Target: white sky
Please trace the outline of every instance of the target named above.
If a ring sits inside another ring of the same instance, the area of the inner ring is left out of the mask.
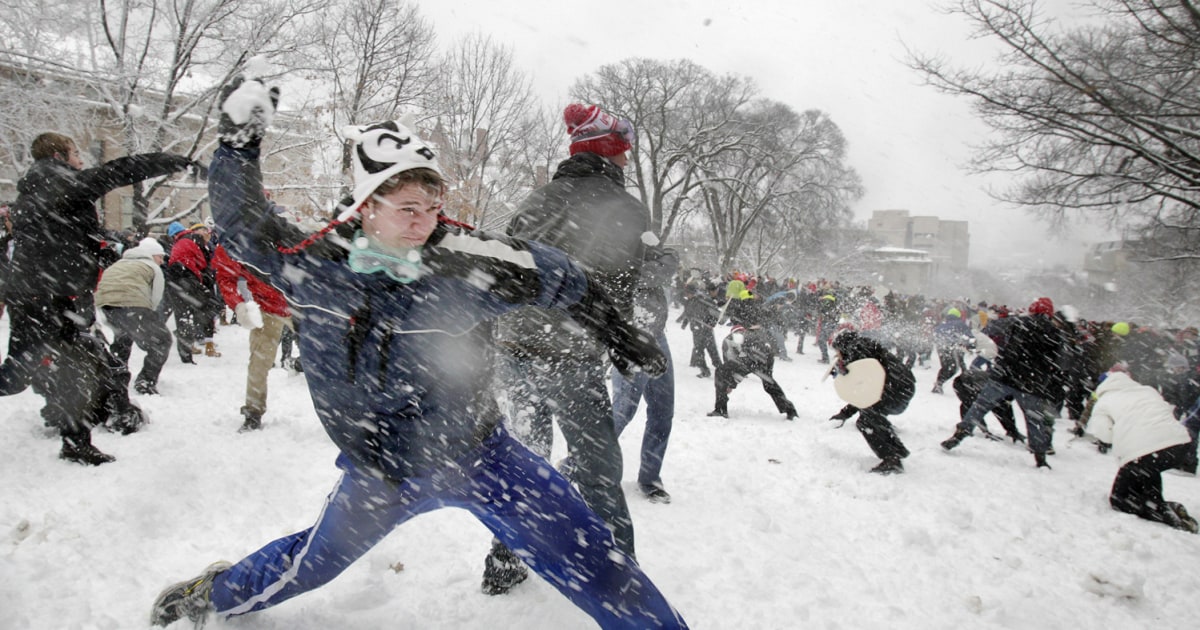
[[[482,32],[513,50],[515,60],[549,104],[565,102],[571,84],[580,76],[625,58],[689,59],[719,74],[732,73],[754,77],[763,96],[789,104],[797,110],[816,108],[828,112],[850,142],[849,163],[861,174],[867,193],[854,209],[857,219],[865,219],[876,209],[908,209],[912,214],[971,221],[971,266],[999,263],[1037,266],[1037,262],[1077,264],[1080,252],[1068,242],[1051,242],[1023,211],[996,203],[984,193],[985,180],[960,170],[971,154],[968,145],[987,130],[971,115],[967,101],[946,96],[920,84],[920,78],[902,64],[905,44],[923,52],[952,53],[954,58],[972,65],[990,63],[989,44],[969,40],[969,27],[961,17],[945,15],[924,0],[641,0],[612,0],[601,3],[464,0],[421,2],[421,12],[431,20],[443,46],[470,32]],[[1053,0],[1053,5],[1066,5],[1070,0]]]

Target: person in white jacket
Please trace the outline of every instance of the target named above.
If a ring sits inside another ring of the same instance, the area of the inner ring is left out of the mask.
[[[157,309],[163,300],[164,278],[161,267],[165,252],[161,245],[153,238],[145,238],[136,247],[126,250],[120,260],[104,271],[95,294],[96,305],[115,334],[110,351],[123,362],[128,363],[132,346],[136,342],[146,353],[142,368],[135,382],[135,391],[144,395],[157,395],[157,381],[170,350],[172,337]]]
[[[1198,531],[1197,521],[1189,516],[1181,504],[1163,500],[1161,472],[1177,467],[1184,462],[1191,442],[1189,433],[1175,418],[1172,405],[1166,402],[1155,388],[1139,384],[1123,371],[1110,371],[1101,377],[1101,382],[1095,391],[1090,417],[1087,421],[1088,432],[1101,442],[1102,452],[1110,445],[1121,465],[1113,484],[1109,499],[1114,509],[1194,533]]]

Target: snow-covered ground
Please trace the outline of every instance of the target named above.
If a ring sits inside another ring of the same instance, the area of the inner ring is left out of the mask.
[[[972,438],[948,455],[938,447],[957,419],[957,400],[929,393],[935,370],[918,368],[918,396],[896,423],[911,453],[904,475],[884,477],[866,473],[877,462],[851,422],[839,430],[826,419],[841,407],[812,350],[777,366],[777,375],[801,416],[786,422],[752,378],[732,395],[729,420],[705,417],[713,403],[713,383],[687,367],[690,335],[675,327],[668,331],[677,368],[677,416],[663,476],[674,502],[652,505],[641,498],[634,485],[642,426],[640,418],[623,435],[627,491],[636,528],[638,556],[645,569],[693,628],[1194,628],[1200,584],[1200,538],[1112,511],[1106,501],[1117,461],[1057,426],[1052,471],[1035,470],[1031,455],[1015,446]],[[197,367],[170,360],[160,382],[161,397],[136,397],[153,423],[131,436],[96,432],[95,443],[119,461],[94,469],[58,461],[59,441],[41,426],[40,398],[29,392],[0,400],[0,418],[6,430],[0,455],[0,629],[122,629],[147,627],[150,604],[164,585],[196,574],[215,559],[236,560],[272,539],[310,525],[336,479],[335,449],[318,425],[302,377],[273,369],[264,431],[238,435],[247,351],[247,332],[235,326],[219,329],[220,359],[199,357]],[[503,598],[482,595],[478,587],[490,533],[462,511],[442,510],[407,523],[328,586],[261,613],[209,624],[210,628],[267,629],[395,628],[560,629],[593,627],[590,620],[536,576]],[[1195,478],[1166,474],[1165,495],[1200,512],[1200,485]],[[7,318],[0,320],[0,343],[7,335]]]

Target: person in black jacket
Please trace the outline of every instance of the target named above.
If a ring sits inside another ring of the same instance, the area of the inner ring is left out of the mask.
[[[707,362],[706,356],[711,358],[714,370],[720,366],[721,360],[716,344],[713,328],[717,323],[720,309],[712,295],[716,289],[702,278],[695,278],[685,285],[683,298],[684,310],[679,320],[684,328],[690,329],[692,336],[693,346],[689,365],[700,369],[699,377],[705,378],[711,375]]]
[[[758,375],[764,389],[772,399],[778,411],[791,421],[798,416],[793,404],[787,397],[773,375],[775,348],[773,341],[763,323],[766,316],[758,299],[745,292],[741,298],[732,298],[728,306],[727,315],[734,326],[722,345],[723,362],[717,369],[714,376],[716,398],[714,408],[707,416],[728,418],[728,396],[748,374]]]
[[[909,452],[897,435],[887,416],[902,413],[907,407],[915,393],[915,379],[910,368],[897,356],[876,341],[851,330],[846,330],[837,334],[830,343],[839,357],[835,369],[844,372],[847,365],[862,359],[874,359],[884,367],[885,380],[881,399],[870,407],[861,408],[848,404],[837,414],[832,416],[831,420],[844,422],[858,412],[859,416],[856,426],[872,450],[882,461],[870,471],[884,475],[903,472],[902,460],[908,456]]]
[[[1037,466],[1049,468],[1045,458],[1051,447],[1053,411],[1065,398],[1065,377],[1063,373],[1064,335],[1051,319],[1054,314],[1053,302],[1045,296],[1035,301],[1028,310],[1028,315],[1017,318],[1008,326],[1006,340],[999,344],[998,356],[991,371],[991,378],[957,426],[955,433],[940,445],[946,450],[951,450],[972,433],[985,414],[1004,398],[1010,396],[1020,405],[1026,420],[1029,449],[1033,452]]]
[[[503,316],[496,321],[495,337],[510,377],[503,385],[509,395],[515,432],[534,452],[549,458],[553,440],[552,421],[557,420],[567,443],[571,469],[565,469],[590,507],[609,524],[619,549],[634,558],[634,531],[621,483],[623,464],[605,375],[607,351],[564,313],[529,306]],[[564,120],[571,138],[570,158],[560,163],[551,182],[532,192],[520,206],[508,229],[509,236],[536,241],[561,249],[587,269],[612,298],[620,314],[631,319],[633,314],[633,295],[645,255],[645,239],[649,229],[649,212],[645,205],[625,190],[623,171],[634,139],[630,121],[615,118],[594,105],[571,104],[564,109]],[[495,544],[486,561],[482,591],[491,594],[502,594],[525,577],[524,567],[500,546]]]
[[[43,133],[32,142],[31,153],[35,161],[18,184],[19,196],[11,210],[14,242],[7,293],[10,321],[9,353],[0,368],[0,396],[21,393],[36,377],[35,390],[47,399],[42,414],[47,424],[58,428],[62,438],[61,459],[95,466],[114,460],[91,444],[89,423],[96,421],[97,397],[103,389],[98,380],[98,370],[108,363],[104,343],[80,330],[93,320],[91,297],[98,279],[100,252],[105,236],[94,204],[104,193],[139,181],[188,169],[195,163],[184,157],[157,152],[120,158],[86,170],[74,140],[57,133]]]

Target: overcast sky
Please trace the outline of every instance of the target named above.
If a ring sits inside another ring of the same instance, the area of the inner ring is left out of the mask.
[[[1070,242],[1051,239],[1021,210],[996,203],[983,192],[989,182],[960,169],[970,155],[969,145],[987,131],[971,114],[967,101],[939,94],[903,65],[905,44],[922,52],[941,53],[975,66],[992,60],[990,45],[969,39],[969,27],[961,17],[941,14],[934,3],[921,0],[613,0],[592,3],[473,0],[443,0],[420,4],[422,13],[431,20],[443,47],[469,32],[483,32],[513,51],[515,61],[547,103],[564,103],[571,84],[579,77],[627,57],[687,58],[719,74],[734,73],[753,77],[765,97],[786,103],[798,110],[815,108],[828,112],[849,140],[849,163],[861,174],[867,195],[854,207],[857,219],[864,220],[876,209],[908,209],[912,214],[970,221],[972,266],[999,264],[1003,261],[1077,263],[1081,251]],[[1070,0],[1054,0],[1053,5],[1064,8]]]

